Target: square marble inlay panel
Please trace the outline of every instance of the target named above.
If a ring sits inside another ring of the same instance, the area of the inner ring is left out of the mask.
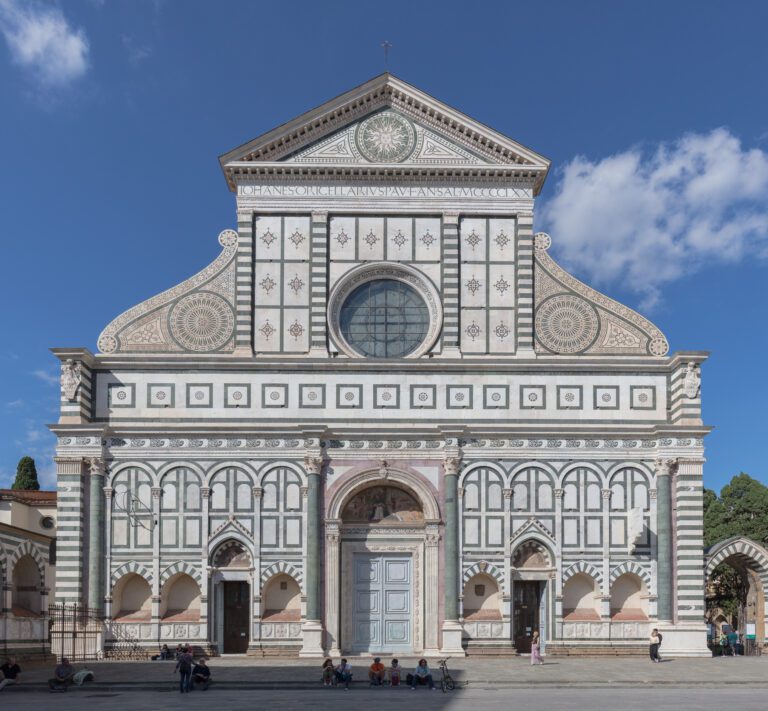
[[[246,384],[225,384],[225,407],[230,408],[249,408],[251,405],[251,396],[250,385]]]
[[[619,386],[595,386],[594,391],[594,409],[619,409]]]
[[[135,384],[112,383],[108,385],[108,404],[110,408],[128,408],[135,407]]]
[[[582,386],[557,386],[557,409],[581,409],[583,406],[583,399]]]
[[[494,386],[487,385],[483,387],[484,393],[484,401],[483,405],[485,409],[497,408],[501,408],[505,409],[509,407],[509,388],[505,385]]]
[[[150,383],[147,388],[147,403],[148,407],[157,408],[170,408],[175,406],[175,388],[173,384],[166,384]]]
[[[546,409],[546,395],[545,386],[541,385],[520,385],[520,409]]]
[[[446,395],[446,404],[449,409],[471,409],[473,405],[473,393],[472,386],[456,385],[448,385]]]
[[[341,409],[356,408],[362,407],[363,398],[362,385],[337,385],[337,386],[337,408]]]
[[[410,400],[411,408],[427,408],[432,409],[436,407],[436,386],[432,385],[412,385],[410,389]]]
[[[213,388],[212,384],[205,383],[203,384],[187,384],[187,407],[192,408],[208,408],[212,407],[212,392]]]
[[[262,406],[265,408],[277,408],[286,407],[288,403],[288,386],[281,384],[262,384]]]
[[[631,386],[630,391],[631,395],[630,400],[632,409],[645,410],[652,410],[656,408],[656,388],[652,386]]]
[[[374,385],[374,406],[378,408],[400,408],[400,389],[398,385],[380,385]]]
[[[300,402],[300,407],[305,408],[325,408],[325,386],[321,384],[317,385],[313,384],[300,384],[299,396]]]

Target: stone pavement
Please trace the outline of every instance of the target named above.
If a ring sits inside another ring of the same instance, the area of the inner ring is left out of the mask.
[[[234,690],[217,688],[182,696],[168,688],[162,692],[139,690],[113,692],[93,689],[54,695],[45,693],[17,694],[0,692],[0,706],[3,710],[46,711],[83,711],[84,706],[93,711],[135,711],[139,709],[164,709],[180,706],[186,711],[215,707],[232,711],[266,708],[282,711],[304,711],[308,708],[338,711],[401,711],[413,709],[420,711],[474,711],[522,709],[535,709],[601,711],[682,711],[701,711],[705,709],[733,709],[737,711],[765,711],[767,705],[762,690],[728,686],[721,688],[636,688],[623,690],[619,696],[610,688],[593,689],[529,688],[513,690],[503,689],[468,689],[448,693],[387,689],[361,689],[345,692],[338,690]]]
[[[681,688],[697,687],[720,688],[748,687],[758,689],[768,688],[768,657],[677,659],[655,664],[643,658],[591,658],[568,657],[548,660],[541,667],[531,667],[528,657],[450,659],[449,665],[452,675],[469,689],[562,688],[621,688],[644,687]],[[320,687],[320,662],[316,660],[294,659],[255,659],[242,656],[228,656],[210,659],[214,687],[221,690],[276,689],[310,690]],[[178,686],[178,676],[173,673],[175,662],[142,662],[106,661],[74,664],[78,668],[85,666],[94,671],[95,681],[82,688],[73,688],[71,693],[142,690],[171,691]],[[52,671],[51,667],[23,666],[23,684],[8,693],[43,691]],[[367,688],[367,666],[373,660],[366,658],[350,658],[354,673],[354,688]],[[407,671],[415,665],[415,659],[402,658],[401,662]],[[431,663],[436,681],[440,678],[437,666]],[[0,699],[5,699],[6,692],[2,692]]]

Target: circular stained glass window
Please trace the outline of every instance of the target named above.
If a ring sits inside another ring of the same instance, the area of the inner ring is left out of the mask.
[[[427,336],[429,325],[429,312],[426,303],[416,290],[397,279],[381,279],[366,282],[352,291],[342,305],[339,315],[340,330],[344,338],[351,347],[363,356],[383,358],[397,358],[406,356],[418,348]]]

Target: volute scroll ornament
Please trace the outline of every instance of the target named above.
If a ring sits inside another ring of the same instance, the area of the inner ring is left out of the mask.
[[[82,381],[82,364],[69,358],[66,362],[62,363],[60,381],[62,391],[66,399],[71,401],[75,399],[79,387]]]

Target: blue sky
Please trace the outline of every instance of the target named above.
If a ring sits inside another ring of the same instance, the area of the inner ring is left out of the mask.
[[[10,485],[20,455],[35,455],[45,484],[53,483],[53,438],[44,426],[57,418],[57,363],[47,349],[52,346],[94,346],[99,332],[117,313],[195,273],[218,254],[217,233],[234,224],[234,198],[227,190],[217,162],[218,155],[383,71],[382,40],[391,41],[390,68],[396,75],[551,158],[554,166],[541,197],[537,227],[552,232],[554,254],[579,276],[649,316],[665,331],[673,349],[706,349],[713,353],[704,370],[705,420],[717,428],[707,441],[706,486],[718,488],[741,469],[768,483],[763,457],[766,335],[765,323],[768,236],[768,97],[766,91],[768,4],[761,2],[453,2],[219,2],[118,0],[49,2],[0,0],[0,229],[3,250],[0,262],[0,486]]]

